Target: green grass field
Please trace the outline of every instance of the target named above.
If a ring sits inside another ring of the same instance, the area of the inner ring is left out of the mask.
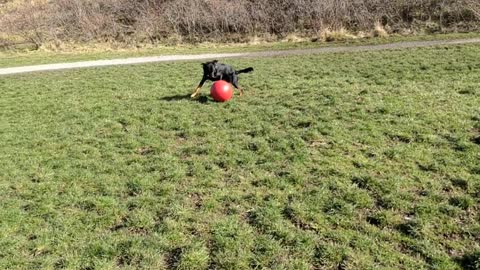
[[[240,84],[246,88],[246,94],[227,103],[214,103],[207,95],[210,84],[205,85],[202,98],[193,102],[188,97],[202,76],[199,62],[188,62],[87,69],[0,77],[0,269],[268,269],[478,269],[480,263],[480,45],[469,45],[399,51],[333,54],[295,57],[229,60],[236,68],[255,67],[255,72],[241,75]]]

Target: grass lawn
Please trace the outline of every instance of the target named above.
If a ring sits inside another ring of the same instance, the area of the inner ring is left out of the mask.
[[[429,35],[409,36],[394,36],[387,38],[348,39],[343,41],[327,42],[279,42],[255,44],[214,44],[210,43],[193,45],[165,46],[161,46],[149,48],[129,49],[120,49],[92,48],[86,47],[83,52],[81,48],[71,51],[61,51],[57,52],[45,50],[33,51],[0,51],[0,67],[9,67],[56,63],[95,60],[112,59],[130,57],[138,57],[162,55],[187,54],[216,53],[251,52],[256,51],[279,50],[283,50],[303,48],[314,48],[338,46],[372,45],[406,41],[444,40],[457,39],[480,38],[480,33],[471,32],[473,33],[460,33]]]
[[[0,269],[210,269],[245,269],[249,268],[302,269],[474,269],[480,265],[480,45],[467,45],[381,52],[329,54],[293,57],[229,60],[236,68],[255,67],[254,73],[241,75],[240,84],[246,88],[246,95],[226,103],[216,103],[206,96],[210,84],[205,85],[202,98],[193,102],[187,97],[199,81],[202,72],[199,62],[167,63],[27,74],[0,77]]]

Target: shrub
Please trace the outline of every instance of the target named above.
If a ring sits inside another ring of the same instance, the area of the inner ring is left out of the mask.
[[[411,32],[411,30],[423,30],[431,32],[478,29],[480,20],[480,4],[474,0],[347,0],[343,1],[331,0],[263,0],[259,1],[241,0],[232,1],[228,0],[82,0],[29,1],[16,0],[23,2],[17,5],[0,2],[0,36],[19,37],[40,46],[45,43],[60,42],[93,42],[150,43],[164,42],[170,40],[193,42],[202,41],[244,41],[252,37],[276,37],[282,39],[293,33],[318,37],[322,33],[335,33],[334,40],[348,33],[368,32],[376,36],[386,36],[389,32]]]

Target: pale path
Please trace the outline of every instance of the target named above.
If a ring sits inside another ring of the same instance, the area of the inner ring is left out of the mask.
[[[67,63],[52,64],[36,65],[19,67],[5,68],[0,68],[0,75],[23,73],[41,71],[46,71],[93,67],[137,64],[159,62],[169,62],[191,60],[199,60],[229,58],[250,58],[265,57],[284,56],[314,54],[348,52],[375,51],[414,48],[451,45],[469,44],[480,43],[480,38],[475,38],[471,39],[444,40],[428,41],[422,41],[402,42],[378,45],[349,46],[339,47],[330,47],[306,49],[281,50],[277,51],[267,51],[244,53],[228,53],[210,54],[188,55],[175,55],[131,58],[122,59],[106,60],[87,61]]]

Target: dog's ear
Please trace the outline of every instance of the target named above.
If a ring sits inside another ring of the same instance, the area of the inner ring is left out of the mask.
[[[218,63],[218,60],[213,60],[212,63]]]

